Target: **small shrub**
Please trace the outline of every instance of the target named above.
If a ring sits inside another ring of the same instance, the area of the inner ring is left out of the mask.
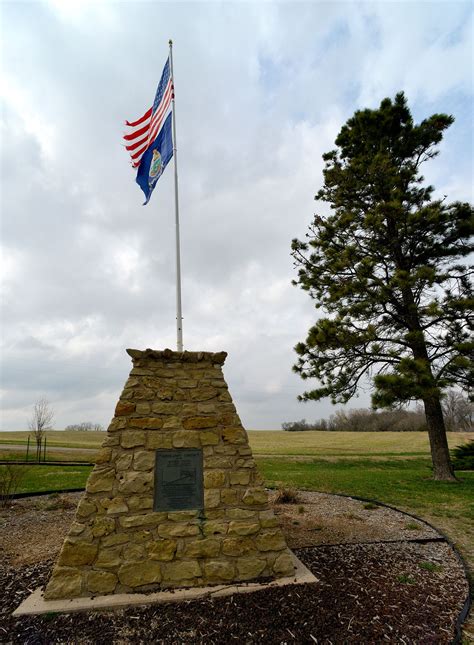
[[[348,519],[358,520],[356,521],[362,521],[363,519],[363,518],[354,513],[350,512],[345,514]]]
[[[76,506],[76,504],[68,499],[63,497],[56,493],[49,496],[49,503],[45,506],[45,510],[67,510],[72,508]]]
[[[13,498],[13,496],[17,491],[25,475],[25,468],[26,467],[12,464],[7,464],[7,465],[0,467],[0,507],[5,508]]]
[[[397,577],[398,582],[405,584],[413,585],[417,582],[408,574],[405,573],[398,576]]]
[[[304,506],[300,505],[298,508],[298,513],[303,514],[305,513],[305,510]]]
[[[414,522],[409,522],[405,525],[405,529],[408,530],[416,530],[414,531],[420,530],[423,528],[418,524]]]
[[[418,563],[419,568],[426,570],[430,572],[438,572],[442,570],[443,568],[442,566],[428,561],[425,561]]]
[[[295,504],[299,502],[299,496],[297,491],[293,488],[288,488],[284,487],[277,490],[276,496],[274,500],[276,504]]]
[[[467,470],[471,471],[474,470],[474,439],[468,442],[455,448],[452,452],[452,465],[455,470]]]

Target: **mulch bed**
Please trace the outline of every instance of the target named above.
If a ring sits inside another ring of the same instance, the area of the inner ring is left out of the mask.
[[[162,643],[168,645],[180,643],[283,643],[451,643],[455,635],[455,623],[466,597],[467,585],[463,570],[451,549],[444,541],[356,544],[309,547],[296,550],[297,555],[319,579],[319,583],[283,588],[274,588],[253,593],[174,604],[135,608],[116,612],[88,613],[12,618],[11,613],[32,590],[46,582],[53,560],[18,567],[0,565],[3,592],[0,599],[0,642],[5,643],[38,644],[53,643]]]

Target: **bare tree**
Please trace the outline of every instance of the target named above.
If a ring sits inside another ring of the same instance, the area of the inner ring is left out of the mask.
[[[451,389],[446,392],[446,396],[443,398],[442,405],[447,431],[461,431],[468,432],[472,430],[472,404],[467,397],[463,396],[461,392]]]
[[[37,450],[37,461],[40,461],[42,444],[46,430],[51,429],[51,425],[54,417],[54,412],[51,408],[49,402],[43,398],[36,402],[33,409],[33,413],[28,423],[28,425],[34,436]]]

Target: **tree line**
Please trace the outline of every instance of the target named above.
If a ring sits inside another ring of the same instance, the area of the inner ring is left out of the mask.
[[[313,431],[395,432],[427,431],[426,418],[423,409],[419,408],[414,411],[401,409],[377,411],[365,409],[338,410],[327,419],[320,419],[312,423],[308,422],[304,418],[298,421],[282,423],[282,430],[290,432]],[[473,407],[469,399],[458,392],[450,389],[442,402],[446,429],[453,432],[466,432],[473,431],[472,411]]]

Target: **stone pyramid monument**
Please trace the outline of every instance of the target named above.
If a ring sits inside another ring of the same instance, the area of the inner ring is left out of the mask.
[[[134,366],[126,383],[77,511],[44,594],[46,600],[83,596],[152,591],[177,587],[192,587],[293,575],[293,561],[268,501],[249,446],[247,434],[239,419],[222,372],[226,353],[156,351],[148,349],[144,351],[128,349]]]

